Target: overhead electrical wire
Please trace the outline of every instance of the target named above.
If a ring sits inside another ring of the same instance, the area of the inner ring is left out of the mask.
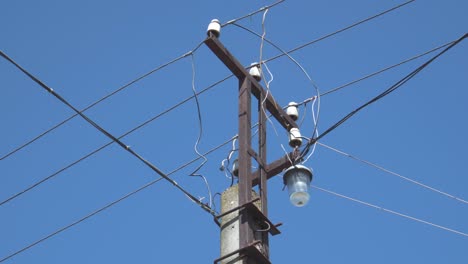
[[[192,53],[191,57],[192,75],[192,90],[196,104],[198,121],[199,129],[199,133],[196,142],[194,146],[194,150],[197,155],[203,159],[202,163],[191,173],[188,175],[191,176],[200,177],[204,182],[206,186],[208,193],[209,199],[209,207],[211,208],[213,203],[213,199],[211,189],[207,179],[204,175],[197,172],[207,163],[208,159],[199,152],[198,146],[202,138],[203,132],[203,126],[201,110],[200,104],[195,86],[195,76],[196,76],[194,55]]]
[[[342,155],[370,166],[380,170],[391,175],[398,177],[406,181],[414,184],[424,188],[433,192],[437,193],[468,205],[468,201],[445,192],[412,179],[382,167],[376,164],[355,156],[347,153],[343,151],[330,146],[320,142],[317,142],[317,144],[335,152]]]
[[[450,232],[466,237],[468,237],[468,234],[460,231],[443,226],[424,220],[395,211],[379,206],[354,198],[337,193],[317,186],[312,185],[311,187],[326,193],[334,195],[338,197],[346,199],[360,204],[392,214],[408,219],[421,223],[434,227]]]
[[[348,30],[369,21],[395,10],[396,10],[416,0],[412,0],[386,10],[382,12],[357,22],[353,24],[321,37],[312,41],[308,42],[286,52],[265,60],[264,63],[275,60],[287,54],[291,53],[328,38]],[[203,42],[202,42],[196,46],[196,48],[171,61],[160,66],[137,78],[100,99],[90,105],[81,111],[85,111],[122,90],[143,79],[155,72],[179,60],[188,56],[197,50],[201,46]],[[47,134],[68,122],[70,120],[77,116],[77,114],[75,114],[66,119],[25,143],[6,154],[0,157],[0,161],[10,156],[33,143]],[[258,10],[245,16],[231,20],[221,26],[226,26],[256,14],[283,2],[283,0],[269,6],[261,8]]]
[[[182,59],[187,57],[197,50],[203,42],[202,42],[196,46],[196,48],[168,62],[163,64],[136,78],[101,98],[97,100],[81,110],[80,112],[84,112],[90,109],[100,103],[113,96],[136,83],[140,81],[162,69]],[[0,161],[10,156],[33,143],[51,132],[65,124],[79,115],[75,113],[69,117],[58,123],[30,140],[15,148],[11,151],[1,157],[0,156]],[[5,58],[4,53],[0,51],[3,57]]]
[[[359,21],[353,24],[340,29],[334,32],[328,34],[306,43],[299,46],[290,50],[285,53],[279,54],[278,55],[268,59],[262,62],[268,62],[274,60],[275,60],[286,55],[302,49],[308,46],[316,43],[343,32],[353,28],[357,26],[372,20],[403,7],[417,0],[410,0],[379,13]]]
[[[257,33],[250,29],[236,23],[232,24],[245,30],[254,35],[262,39],[262,43],[264,41],[268,43],[281,52],[291,60],[296,66],[300,68],[300,69],[311,83],[315,90],[317,95],[309,100],[314,100],[314,104],[312,106],[312,112],[314,125],[313,134],[318,136],[318,122],[320,110],[320,90],[318,86],[311,77],[302,65],[287,52],[270,40],[265,38],[264,34],[261,35]],[[317,108],[317,115],[315,115],[314,106],[316,101],[318,101]],[[282,150],[289,156],[285,149],[281,143]],[[267,115],[269,121],[270,115]],[[276,136],[278,134],[275,129]],[[268,88],[267,94],[269,90]]]
[[[23,68],[17,63],[2,52],[0,55],[6,59],[37,84],[42,88],[51,94],[65,105],[70,108],[82,117],[86,121],[107,137],[111,139],[121,147],[139,160],[155,172],[162,177],[187,196],[191,200],[201,207],[202,209],[211,214],[213,214],[212,209],[208,206],[200,201],[194,196],[182,187],[176,182],[170,178],[163,172],[158,168],[150,162],[141,156],[128,146],[119,139],[100,126],[92,120],[77,109],[52,89]]]
[[[433,48],[429,50],[401,61],[400,62],[386,67],[357,79],[352,81],[336,87],[322,93],[321,96],[325,96],[338,91],[342,89],[377,75],[404,64],[429,54],[441,49],[453,43],[453,40],[452,42],[446,43],[437,47]]]
[[[19,192],[0,202],[0,206],[1,206],[9,202],[33,189],[37,187],[43,183],[55,177],[66,170],[81,162],[99,152],[115,142],[114,141],[110,141],[78,159],[64,167],[51,174]],[[120,139],[136,131],[175,109],[181,106],[196,97],[192,95],[165,110],[160,113],[128,131],[117,138]],[[232,77],[232,74],[214,83],[197,93],[198,96],[208,91]]]
[[[266,28],[265,26],[266,16],[269,10],[270,9],[266,9],[263,14],[262,19],[261,28],[262,26],[262,34],[258,36],[261,40],[260,44],[259,57],[259,70],[261,78],[266,88],[266,94],[263,99],[258,99],[262,101],[260,102],[261,110],[266,118],[270,123],[276,136],[278,137],[279,135],[278,133],[275,125],[270,118],[267,113],[265,109],[265,103],[271,91],[270,90],[270,86],[274,79],[274,76],[266,63],[262,63],[264,43],[266,34]],[[266,69],[270,77],[268,81],[263,69]]]
[[[222,24],[221,27],[223,27],[232,24],[236,22],[252,16],[263,11],[271,8],[279,4],[280,4],[286,0],[281,0],[272,4],[261,8],[255,11],[241,17],[234,19],[230,20],[227,22]]]
[[[195,48],[172,60],[161,65],[138,77],[101,98],[97,100],[81,110],[81,112],[86,111],[116,94],[162,69],[174,63],[195,53],[201,46],[205,42],[201,41],[195,47]],[[79,114],[74,114],[53,126],[26,142],[16,147],[12,150],[5,154],[0,157],[0,161],[9,157],[19,151],[35,142],[44,136],[50,133],[68,122],[77,116]],[[273,7],[285,1],[286,0],[282,0],[267,6],[263,7],[257,10],[246,15],[229,21],[223,24],[222,27],[229,25],[232,23],[239,21],[252,16],[262,11]]]
[[[403,3],[383,11],[379,13],[364,19],[345,27],[321,37],[301,45],[286,52],[282,51],[282,53],[278,55],[263,61],[259,62],[259,64],[265,63],[279,58],[284,56],[288,56],[291,53],[299,50],[318,42],[333,36],[348,30],[372,20],[391,12],[399,9],[417,0],[410,0]],[[314,144],[314,140],[310,140],[305,149],[308,150],[305,152],[309,152],[310,146]],[[300,158],[303,159],[305,155],[302,151]],[[250,30],[247,31],[259,35]],[[238,27],[240,26],[236,24]],[[314,132],[315,134],[315,129]]]
[[[0,263],[5,261],[33,247],[53,237],[74,226],[83,222],[88,219],[117,204],[136,194],[160,181],[165,178],[160,177],[140,187],[104,206],[69,224],[30,244],[1,259],[0,258]],[[165,176],[169,176],[177,172],[195,162],[202,158],[201,157],[197,157],[173,170]],[[210,154],[228,144],[236,138],[233,137],[208,151],[203,154],[205,156]]]
[[[317,137],[310,139],[299,155],[298,159],[303,159],[307,154],[311,146],[315,144],[318,140],[322,138],[329,133],[334,130],[364,108],[388,95],[403,85],[410,80],[430,64],[435,60],[452,48],[463,41],[468,35],[468,34],[465,34],[436,55],[427,61],[410,73],[386,90],[351,112],[341,119],[336,123],[322,133]]]

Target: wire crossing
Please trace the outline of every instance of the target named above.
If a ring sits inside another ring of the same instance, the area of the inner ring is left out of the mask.
[[[298,63],[288,54],[310,45],[326,39],[337,34],[350,29],[356,26],[372,20],[378,17],[388,13],[414,1],[414,0],[397,6],[341,29],[299,46],[287,52],[283,50],[272,42],[265,38],[265,41],[272,45],[282,52],[281,54],[266,60],[264,62],[272,61],[283,56],[287,56],[291,58],[293,62]],[[181,59],[191,55],[200,47],[201,43],[194,49],[171,61],[158,67],[126,84],[118,89],[93,103],[81,111],[85,111],[90,108],[105,100],[140,80],[173,63]],[[112,143],[113,141],[105,145],[104,145],[54,173],[47,177],[39,181],[22,191],[8,198],[0,203],[0,206],[12,200],[21,195],[45,182],[71,167],[102,150]],[[24,148],[67,122],[79,114],[76,114],[66,119],[48,130],[2,157],[0,160],[10,156],[16,152]],[[331,90],[338,90],[350,85],[371,77],[387,70],[398,66],[406,62],[405,61],[374,73],[333,89]],[[230,21],[224,25],[233,24],[259,36],[258,34],[250,30],[235,23],[235,22],[253,15],[273,6],[273,5],[258,10],[248,15]],[[135,131],[175,108],[174,107],[147,121],[119,137],[119,139]],[[198,95],[209,90],[233,76],[231,74],[223,79],[209,86],[198,93]],[[177,107],[190,100],[196,97],[191,96],[175,106]],[[426,54],[421,54],[414,57],[415,59]],[[330,93],[330,91],[323,93],[323,95]],[[4,53],[0,51],[0,55],[5,55]],[[285,0],[277,2],[275,5],[280,3]],[[438,47],[433,50],[439,49]],[[406,61],[412,60],[411,58]]]
[[[184,54],[162,65],[161,65],[138,77],[101,98],[92,103],[79,112],[84,112],[92,108],[98,104],[106,100],[136,83],[142,80],[176,62],[182,59],[187,57],[197,50],[200,44],[195,49]],[[44,136],[50,133],[56,129],[62,126],[79,115],[80,114],[74,114],[48,129],[47,130],[21,145],[15,148],[11,151],[1,157],[0,160],[7,158],[38,140]],[[5,58],[3,51],[1,54]]]
[[[0,258],[0,263],[5,261],[33,247],[77,225],[98,214],[125,200],[149,187],[164,179],[163,176],[144,185],[125,195],[102,207],[79,219],[61,228],[38,240],[7,256],[1,259]],[[169,176],[177,172],[195,162],[202,158],[201,157],[197,157],[173,170],[166,175]],[[212,153],[233,141],[236,137],[233,137],[208,151],[203,154],[204,156],[208,155]]]
[[[294,52],[338,34],[346,31],[360,25],[384,15],[390,12],[398,9],[416,0],[412,0],[386,10],[382,12],[362,20],[331,33],[301,45],[289,51],[285,52],[281,49],[282,53],[276,56],[265,60],[261,63],[264,63],[275,60],[290,53]],[[193,50],[186,53],[173,60],[162,65],[140,76],[119,88],[94,102],[82,110],[81,111],[83,112],[91,108],[141,80],[162,69],[180,60],[193,54],[201,46],[203,42],[200,42]],[[36,141],[65,124],[72,119],[79,115],[75,114],[62,121],[33,138],[0,157],[0,161],[9,157],[19,151],[32,144]],[[241,20],[249,17],[284,2],[284,0],[275,3],[269,6],[264,7],[247,15],[231,20],[221,26],[233,24],[239,27],[243,27],[235,23]],[[254,32],[244,27],[244,29],[254,34]],[[274,44],[269,42],[270,44]]]
[[[448,46],[443,50],[430,59],[403,78],[386,90],[367,102],[351,112],[336,123],[326,130],[319,136],[315,138],[311,138],[301,152],[299,159],[303,159],[307,154],[311,146],[315,144],[318,140],[322,138],[329,133],[334,130],[364,108],[388,95],[403,85],[410,80],[425,68],[435,60],[460,43],[466,38],[468,37],[468,34],[466,34],[461,37]]]
[[[9,202],[33,189],[44,183],[49,180],[57,176],[61,173],[83,161],[111,145],[115,141],[110,141],[78,159],[48,176],[40,180],[28,187],[4,200],[0,202],[0,206],[1,206]],[[142,128],[166,114],[195,98],[195,94],[189,97],[172,106],[153,117],[149,119],[118,137],[120,139]],[[232,77],[234,75],[230,75],[220,80],[205,88],[197,93],[197,96],[202,94],[208,91]]]
[[[77,109],[52,89],[45,84],[23,68],[17,63],[2,52],[1,51],[0,55],[10,62],[22,72],[44,89],[74,111],[90,124],[106,136],[111,139],[125,150],[142,162],[151,169],[178,189],[204,210],[211,214],[215,214],[214,213],[211,208],[200,201],[168,176],[158,168],[134,151],[132,149],[110,133],[104,129]]]
[[[172,60],[161,65],[138,77],[134,79],[101,98],[97,100],[81,110],[82,113],[92,108],[98,104],[106,100],[129,87],[142,80],[170,65],[175,63],[182,59],[192,55],[200,48],[204,41],[200,41],[195,47],[195,48]],[[78,114],[74,114],[53,126],[36,136],[30,140],[14,148],[14,149],[0,157],[0,161],[5,159],[11,156],[17,152],[23,149],[32,144],[41,138],[62,126],[69,122],[71,120],[78,116]],[[262,11],[273,7],[285,1],[286,0],[282,0],[268,6],[263,7],[255,11],[241,17],[233,19],[222,25],[223,27],[252,16]]]

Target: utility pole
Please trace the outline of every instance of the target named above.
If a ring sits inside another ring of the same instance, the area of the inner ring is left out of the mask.
[[[270,113],[287,132],[298,127],[294,120],[277,104],[271,93],[267,93],[261,85],[227,49],[218,39],[220,32],[219,21],[213,20],[208,29],[208,37],[204,42],[211,50],[239,80],[238,113],[238,129],[239,155],[238,160],[239,170],[238,175],[240,183],[224,192],[221,198],[222,202],[222,213],[214,218],[221,228],[221,257],[215,260],[214,263],[245,264],[269,264],[269,234],[276,235],[280,233],[277,227],[282,224],[274,224],[268,219],[267,200],[267,180],[293,165],[290,161],[295,159],[297,153],[293,152],[269,164],[266,160],[266,117],[264,109]],[[257,100],[259,139],[257,152],[252,149],[251,139],[252,111],[251,106],[252,94]],[[253,158],[258,165],[258,171],[251,172]],[[253,187],[258,186],[258,195],[254,192]]]

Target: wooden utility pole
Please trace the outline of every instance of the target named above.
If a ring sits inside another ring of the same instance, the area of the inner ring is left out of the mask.
[[[266,92],[259,82],[247,72],[246,68],[225,48],[218,38],[219,32],[208,31],[208,37],[204,42],[211,50],[239,80],[238,125],[239,155],[238,159],[239,169],[239,185],[229,189],[222,195],[222,213],[215,218],[221,220],[222,249],[221,256],[215,263],[244,264],[269,264],[269,234],[276,235],[280,233],[278,229],[279,224],[275,225],[268,219],[267,202],[267,180],[276,175],[286,168],[292,166],[291,160],[294,160],[295,154],[291,153],[269,164],[266,160],[266,121],[265,108],[281,126],[289,132],[293,128],[297,128],[297,124],[276,102],[271,94]],[[251,127],[252,123],[251,116],[251,95],[254,95],[258,102],[258,114],[259,132],[258,153],[251,148]],[[252,158],[256,161],[259,169],[255,172],[251,172]],[[259,186],[258,197],[253,190],[255,185]]]

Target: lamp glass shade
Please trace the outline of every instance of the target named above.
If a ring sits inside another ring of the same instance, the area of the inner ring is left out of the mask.
[[[308,191],[310,187],[310,183],[312,178],[312,173],[308,168],[301,166],[295,166],[288,169],[284,175],[284,181],[287,186],[289,194],[290,201],[294,206],[299,207],[305,206],[308,202],[310,197]]]

